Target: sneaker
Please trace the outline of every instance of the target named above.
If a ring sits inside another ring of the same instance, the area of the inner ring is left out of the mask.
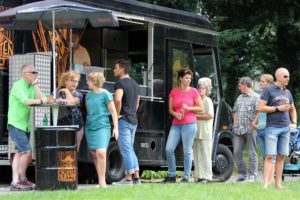
[[[125,178],[117,182],[113,182],[112,185],[133,185],[133,181],[131,180],[125,179]]]
[[[201,178],[197,178],[199,179],[195,180],[196,183],[200,183],[205,179]]]
[[[189,179],[188,179],[184,177],[185,178],[182,178],[180,182],[183,183],[188,183],[189,181]]]
[[[10,191],[28,191],[33,189],[32,187],[25,185],[24,185],[19,182],[17,183],[11,183],[10,187]]]
[[[254,176],[249,176],[248,182],[253,183],[256,181],[256,177]]]
[[[30,181],[25,177],[24,178],[20,178],[20,184],[34,188],[35,186],[35,184]]]
[[[141,179],[138,177],[134,177],[133,180],[133,184],[137,184],[137,185],[141,184]]]
[[[160,183],[175,183],[176,181],[176,177],[170,177],[169,176],[165,177],[165,179]]]
[[[247,180],[247,177],[243,176],[239,176],[236,180],[236,182],[242,182]]]
[[[210,180],[203,178],[199,178],[197,181],[197,183],[201,183],[205,184],[209,182],[210,182]]]

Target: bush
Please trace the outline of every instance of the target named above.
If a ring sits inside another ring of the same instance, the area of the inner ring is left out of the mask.
[[[167,171],[158,171],[148,170],[144,170],[141,176],[142,179],[162,179],[166,177],[168,173]],[[181,171],[177,171],[177,177],[181,177],[183,176],[183,172]]]

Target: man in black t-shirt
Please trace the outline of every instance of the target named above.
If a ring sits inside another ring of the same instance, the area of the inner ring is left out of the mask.
[[[116,108],[119,118],[118,126],[119,130],[119,137],[118,141],[120,149],[124,162],[125,178],[118,182],[114,183],[116,185],[123,185],[140,184],[138,159],[134,151],[134,140],[138,122],[136,112],[139,105],[139,86],[136,81],[131,78],[128,73],[130,66],[128,62],[129,61],[121,60],[115,64],[114,75],[120,79],[115,85],[115,100],[114,98]]]
[[[271,183],[272,178],[274,177],[274,173],[272,169],[272,161],[274,156],[276,156],[275,173],[275,188],[280,189],[282,188],[282,176],[285,157],[289,155],[289,148],[290,130],[296,129],[297,125],[297,112],[295,107],[293,98],[290,92],[286,87],[288,84],[290,79],[290,75],[289,71],[285,68],[278,68],[275,73],[276,82],[264,89],[260,99],[259,107],[259,111],[267,113],[267,121],[265,132],[265,149],[264,170],[264,188],[267,188]]]

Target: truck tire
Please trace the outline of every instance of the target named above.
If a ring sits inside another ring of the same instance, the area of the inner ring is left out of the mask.
[[[215,164],[213,167],[213,177],[214,179],[218,179],[219,182],[224,182],[228,180],[231,176],[233,172],[234,166],[234,158],[232,153],[228,147],[222,144],[218,144],[215,162]]]
[[[116,182],[120,180],[124,177],[124,169],[123,160],[117,141],[111,141],[108,146],[107,151],[107,159],[106,176],[106,180],[108,184],[111,184],[112,182]]]

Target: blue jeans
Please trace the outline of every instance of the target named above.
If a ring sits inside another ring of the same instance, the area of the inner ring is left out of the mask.
[[[274,127],[268,127],[266,128],[265,137],[265,152],[266,156],[273,155],[285,155],[287,156],[289,152],[289,146],[290,130],[289,126],[287,126],[285,127],[280,128]]]
[[[133,174],[136,172],[134,171],[139,171],[138,159],[134,151],[134,143],[135,133],[138,125],[134,125],[130,123],[123,119],[118,120],[119,136],[118,143],[124,162],[124,166],[125,174]]]
[[[265,158],[265,129],[259,129],[261,130],[257,130],[257,141],[260,147],[263,158]]]
[[[171,177],[175,177],[176,175],[176,160],[175,155],[174,153],[177,146],[180,142],[180,140],[182,140],[184,155],[184,178],[189,179],[191,171],[192,163],[192,158],[193,152],[192,148],[197,129],[197,124],[195,123],[191,123],[193,124],[173,125],[172,124],[168,137],[166,147],[166,154],[168,166],[168,176]]]

